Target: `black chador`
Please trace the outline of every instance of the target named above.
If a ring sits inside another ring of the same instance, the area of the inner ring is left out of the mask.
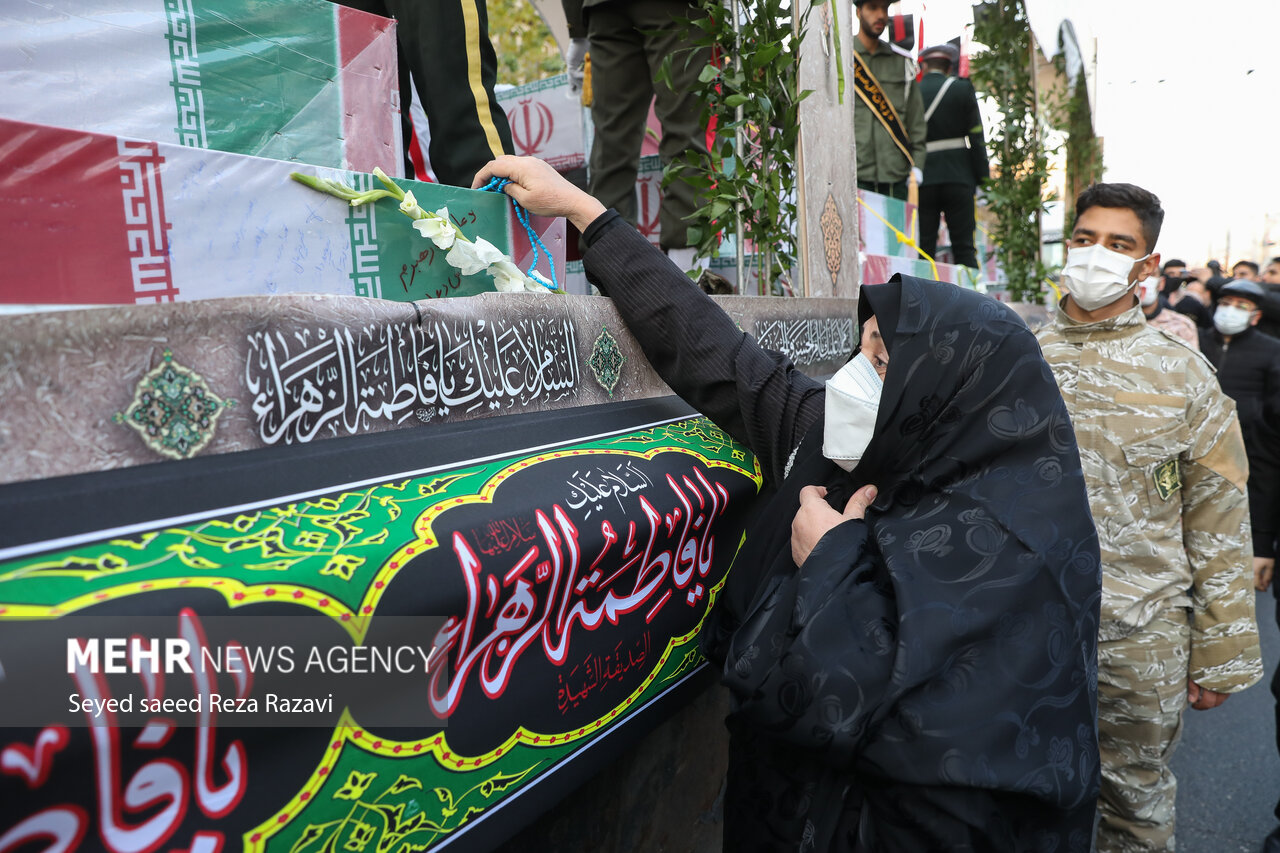
[[[678,393],[755,451],[774,491],[742,549],[703,634],[704,651],[722,670],[733,697],[724,848],[735,851],[1089,851],[1099,774],[1096,722],[1096,639],[1101,577],[1098,548],[1073,431],[1061,395],[1031,333],[1008,307],[953,285],[905,277],[861,289],[861,319],[875,314],[890,355],[874,436],[860,463],[849,474],[822,456],[824,386],[796,371],[785,357],[761,349],[634,232],[607,215],[588,229],[586,269],[607,290],[656,369]],[[790,528],[804,485],[825,485],[835,509],[867,482],[880,490],[865,520],[847,520],[826,534],[799,569],[791,559]]]

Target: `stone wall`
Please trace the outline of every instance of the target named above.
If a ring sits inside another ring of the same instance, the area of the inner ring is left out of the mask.
[[[328,438],[669,395],[606,298],[487,294],[470,298],[407,303],[339,296],[291,295],[233,298],[173,304],[0,316],[0,452],[5,458],[0,484],[271,446],[306,444]],[[718,301],[741,328],[788,355],[805,371],[818,376],[835,371],[854,347],[854,300],[718,297]]]

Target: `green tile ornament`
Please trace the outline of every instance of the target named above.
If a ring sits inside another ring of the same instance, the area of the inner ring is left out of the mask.
[[[137,384],[133,400],[124,413],[116,413],[112,419],[136,430],[147,446],[161,455],[175,459],[190,458],[204,448],[214,436],[218,419],[224,409],[234,405],[234,401],[221,399],[210,388],[204,378],[190,369],[173,361],[172,351],[165,349],[163,362],[151,370]]]
[[[602,332],[594,341],[591,355],[588,362],[597,381],[608,393],[612,399],[614,389],[620,377],[622,367],[626,360],[620,349],[616,340],[610,333],[606,327],[602,327]]]

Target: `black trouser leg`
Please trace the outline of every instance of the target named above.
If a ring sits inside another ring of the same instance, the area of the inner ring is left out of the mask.
[[[508,123],[493,94],[498,62],[488,34],[488,21],[485,0],[385,0],[397,21],[398,40],[428,121],[431,137],[428,154],[432,170],[441,183],[469,187],[476,172],[491,159],[514,151]],[[401,90],[405,114],[408,110],[408,89]]]
[[[918,188],[919,214],[919,229],[918,244],[921,251],[930,257],[935,256],[942,209],[942,184],[937,184],[923,185]]]
[[[1276,703],[1274,708],[1275,726],[1275,735],[1278,753],[1280,750],[1280,666],[1277,666],[1271,681],[1270,688]],[[1280,587],[1273,586],[1273,590],[1276,594],[1276,611],[1275,616],[1278,627],[1280,625]],[[1280,820],[1280,801],[1279,799],[1274,811],[1276,818]],[[1273,585],[1278,583],[1273,577]]]
[[[951,241],[952,253],[956,264],[972,268],[978,267],[974,235],[975,228],[974,189],[966,184],[951,183],[940,185],[942,192],[941,206],[946,219]]]
[[[476,172],[491,159],[514,151],[505,114],[499,109],[493,91],[496,80],[496,56],[488,35],[487,7],[484,0],[339,0],[344,6],[397,19],[397,59],[406,175],[414,175],[408,149],[413,130],[410,113],[411,93],[410,73],[427,118],[431,136],[428,156],[431,168],[441,183],[469,187]]]
[[[637,224],[636,183],[645,122],[653,94],[643,35],[633,24],[625,3],[606,3],[591,9],[587,17],[590,45],[593,99],[591,110],[595,136],[590,154],[589,192],[605,206],[615,208],[630,224]]]
[[[658,153],[664,167],[692,153],[704,162],[707,156],[706,127],[702,120],[703,101],[695,89],[699,75],[711,58],[710,48],[690,46],[690,24],[686,21],[695,8],[683,0],[651,0],[631,4],[637,27],[646,32],[645,45],[651,79],[655,79],[663,60],[668,56],[673,56],[671,66],[672,88],[654,82],[655,114],[663,128]],[[678,177],[665,187],[660,213],[660,244],[663,249],[682,248],[690,245],[687,237],[688,219],[702,203],[693,185]]]

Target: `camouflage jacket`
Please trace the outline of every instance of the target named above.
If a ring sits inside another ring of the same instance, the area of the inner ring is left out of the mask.
[[[1238,692],[1263,676],[1252,586],[1252,550],[1246,489],[1247,460],[1234,403],[1222,393],[1209,362],[1178,339],[1147,325],[1138,305],[1119,316],[1092,323],[1076,323],[1059,306],[1054,323],[1041,329],[1037,336],[1072,416],[1085,473],[1091,509],[1099,536],[1104,576],[1099,639],[1114,640],[1131,634],[1171,607],[1191,608],[1190,677],[1201,685],[1219,692]]]
[[[853,39],[854,49],[864,58],[896,112],[909,138],[910,159],[898,148],[889,132],[876,117],[872,109],[851,93],[855,100],[854,113],[855,155],[857,180],[881,183],[894,183],[907,180],[913,165],[924,170],[926,160],[927,124],[924,117],[924,107],[913,63],[891,49],[887,43],[881,41],[872,55],[855,35]],[[850,77],[849,85],[852,91],[851,70],[845,74]]]
[[[1148,324],[1181,339],[1187,346],[1196,351],[1200,352],[1199,337],[1196,324],[1189,316],[1177,312],[1170,308],[1162,306],[1158,313],[1153,317],[1146,318]]]

